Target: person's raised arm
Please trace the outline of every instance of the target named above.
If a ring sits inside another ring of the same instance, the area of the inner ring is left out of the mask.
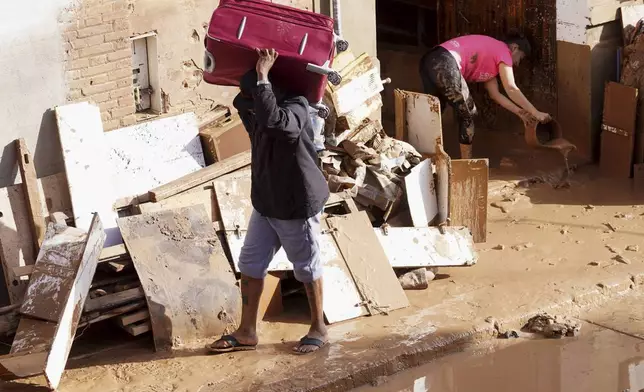
[[[255,116],[260,130],[265,132],[276,138],[297,139],[300,135],[303,124],[306,120],[305,115],[308,115],[306,106],[302,99],[294,99],[285,101],[283,107],[279,106],[267,76],[279,54],[273,49],[257,50],[259,57],[256,68],[258,76],[258,85],[255,91],[254,102]]]
[[[512,67],[504,63],[499,63],[499,76],[506,92],[511,100],[516,104],[527,111],[531,115],[541,122],[546,122],[550,120],[550,115],[539,111],[533,106],[520,90],[516,84]]]

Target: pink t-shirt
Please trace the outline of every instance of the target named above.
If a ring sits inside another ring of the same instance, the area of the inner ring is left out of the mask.
[[[497,76],[500,62],[512,66],[513,64],[511,52],[506,43],[484,35],[466,35],[449,40],[439,45],[452,53],[458,62],[463,76],[467,82],[485,82]]]

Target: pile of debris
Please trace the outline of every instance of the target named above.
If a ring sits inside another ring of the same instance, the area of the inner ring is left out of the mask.
[[[15,335],[10,354],[0,357],[1,378],[25,377],[44,373],[51,387],[57,388],[77,330],[99,322],[111,322],[134,336],[151,332],[156,350],[179,350],[192,347],[234,328],[241,311],[237,266],[252,210],[249,142],[239,118],[221,107],[218,118],[200,129],[193,113],[167,117],[104,134],[98,107],[87,103],[64,105],[55,109],[65,169],[63,180],[38,179],[23,141],[17,141],[23,184],[0,191],[0,206],[11,206],[1,219],[4,226],[16,229],[16,237],[1,238],[0,256],[13,305],[0,310],[0,335]],[[346,83],[327,91],[334,113],[332,131],[326,130],[327,150],[321,154],[322,167],[333,195],[326,206],[320,243],[324,269],[325,317],[330,324],[367,315],[385,314],[410,305],[402,288],[426,288],[437,267],[473,265],[477,259],[469,225],[446,227],[448,203],[455,221],[469,219],[470,227],[483,227],[480,208],[470,208],[472,195],[488,193],[475,184],[487,184],[487,161],[482,167],[474,160],[453,168],[442,148],[440,124],[422,120],[435,98],[397,91],[402,117],[397,120],[396,139],[387,136],[379,122],[368,118],[380,107],[382,83],[370,58],[364,54],[341,68]],[[281,250],[270,264],[259,317],[274,315],[282,309],[281,281],[292,275],[292,265]],[[480,180],[456,181],[469,168],[481,174]],[[423,154],[403,140],[414,135]],[[25,199],[19,202],[11,194],[21,194]]]

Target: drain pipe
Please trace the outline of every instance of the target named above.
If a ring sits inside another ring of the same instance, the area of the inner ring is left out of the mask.
[[[347,50],[349,46],[348,42],[342,38],[342,16],[341,11],[340,0],[332,0],[332,10],[334,22],[335,42],[338,53],[343,52]]]

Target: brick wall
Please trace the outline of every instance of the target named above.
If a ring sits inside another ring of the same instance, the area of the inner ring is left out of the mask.
[[[134,124],[136,120],[132,76],[131,28],[129,18],[132,7],[132,0],[82,0],[78,6],[73,10],[74,16],[64,29],[66,61],[65,67],[68,86],[67,100],[71,102],[88,101],[100,106],[105,131]]]

